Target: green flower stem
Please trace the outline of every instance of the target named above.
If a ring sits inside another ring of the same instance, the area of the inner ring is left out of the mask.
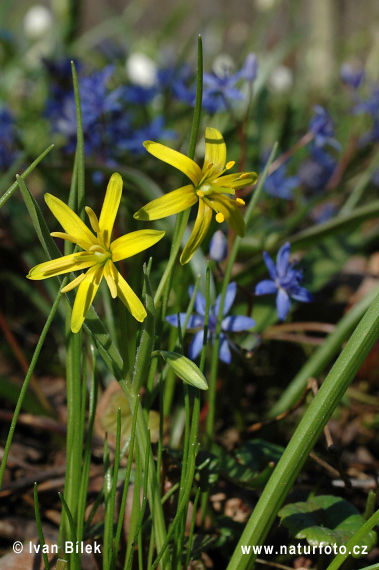
[[[23,181],[34,169],[41,161],[52,149],[55,146],[52,144],[23,172],[20,177]],[[0,198],[0,209],[4,205],[6,201],[10,198],[19,185],[17,179],[12,185]]]
[[[38,497],[38,487],[36,481],[34,484],[34,499],[35,513],[36,523],[41,549],[45,570],[49,570],[50,567],[48,559],[47,554],[44,550],[45,543],[42,526],[39,508]]]
[[[327,568],[326,570],[338,570],[345,560],[349,557],[349,553],[354,551],[354,547],[359,544],[365,537],[379,522],[379,510],[377,510],[366,522],[352,538],[347,542],[346,547],[346,554],[338,554]],[[375,568],[379,568],[379,564],[372,566],[365,569],[367,570]]]
[[[98,384],[96,376],[96,352],[92,343],[89,348],[92,362],[91,381],[89,397],[89,416],[85,450],[84,454],[80,486],[77,522],[77,538],[79,542],[83,540],[84,522],[85,513],[87,498],[87,494],[90,468],[91,464],[91,458],[92,436],[97,404],[97,398]],[[83,402],[86,400],[83,396]]]
[[[119,383],[128,400],[130,407],[137,416],[137,442],[141,456],[144,460],[147,452],[149,455],[149,467],[148,490],[150,505],[150,509],[153,514],[153,523],[156,541],[157,549],[159,552],[165,543],[166,539],[166,529],[161,501],[160,492],[154,460],[150,443],[150,435],[146,423],[144,411],[141,405],[139,395],[134,393],[129,384],[124,378]],[[162,569],[170,570],[170,564],[168,552],[166,552],[162,560]]]
[[[172,281],[173,271],[183,236],[189,219],[190,209],[189,209],[177,215],[172,244],[169,259],[165,270],[158,287],[154,298],[155,306],[159,301],[168,282],[169,285],[168,290]],[[203,60],[202,39],[200,35],[198,37],[197,72],[197,77],[196,98],[191,133],[189,146],[188,157],[192,159],[194,158],[200,123],[203,85]],[[166,296],[170,292],[166,289]],[[162,321],[163,320],[165,311],[163,311]]]
[[[228,570],[233,570],[237,568],[241,570],[249,569],[254,567],[255,556],[247,557],[242,554],[241,545],[249,544],[257,546],[262,545],[280,508],[309,454],[321,434],[324,427],[343,396],[346,390],[379,336],[379,294],[358,325],[308,409],[297,428],[265,488],[251,516],[229,563]]]
[[[379,292],[379,285],[378,285],[342,317],[335,329],[315,351],[289,385],[285,390],[270,412],[270,417],[274,417],[288,409],[299,399],[310,377],[318,377],[340,350],[344,342],[357,325],[364,314]]]
[[[33,373],[46,337],[52,321],[58,308],[62,296],[62,292],[59,292],[53,304],[37,344],[29,367],[19,395],[6,442],[4,449],[3,456],[0,468],[0,490],[2,484],[8,456],[17,422],[20,411]],[[66,276],[62,282],[61,288],[67,284],[68,278]]]
[[[234,242],[229,258],[223,281],[221,292],[220,308],[216,327],[214,343],[213,343],[211,359],[211,369],[209,381],[208,400],[209,407],[207,416],[206,431],[207,445],[210,446],[213,440],[215,413],[216,389],[216,384],[218,372],[218,359],[220,343],[221,324],[222,320],[226,294],[230,280],[232,271],[237,255],[241,241],[240,237],[236,236]],[[245,215],[245,221],[247,229],[254,209],[257,203],[272,162],[276,152],[277,144],[275,144],[265,167],[260,177],[255,190],[247,208]]]
[[[67,450],[65,486],[64,497],[76,525],[79,503],[79,494],[80,486],[77,482],[81,480],[82,461],[82,449],[83,441],[80,437],[82,421],[81,414],[81,377],[82,333],[73,334],[70,327],[71,319],[71,307],[66,299],[66,323],[65,332],[67,341],[66,356],[66,382],[67,404]],[[62,526],[66,541],[69,533],[68,521],[64,515],[65,509],[62,513]]]

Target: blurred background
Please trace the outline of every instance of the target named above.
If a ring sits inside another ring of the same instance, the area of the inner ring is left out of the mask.
[[[250,49],[261,56],[277,47],[277,59],[291,70],[296,80],[297,72],[301,73],[302,89],[306,86],[326,89],[337,73],[341,59],[352,58],[364,63],[376,80],[378,75],[379,37],[379,3],[375,0],[360,2],[353,0],[238,0],[232,2],[225,0],[198,0],[190,2],[141,0],[126,2],[119,0],[51,0],[33,5],[30,1],[16,0],[2,0],[0,9],[1,27],[5,30],[12,29],[16,34],[24,36],[26,55],[34,43],[34,52],[58,49],[61,41],[77,41],[79,45],[72,46],[76,53],[84,53],[100,43],[115,37],[124,47],[143,50],[161,61],[188,51],[193,55],[194,38],[201,32],[204,40],[205,62],[209,61],[221,52],[226,52],[238,61]],[[45,16],[41,7],[46,7]],[[285,71],[281,78],[285,82]]]

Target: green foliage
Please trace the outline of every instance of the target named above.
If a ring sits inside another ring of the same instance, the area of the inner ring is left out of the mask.
[[[361,528],[365,521],[363,517],[353,505],[344,499],[328,495],[321,495],[309,499],[305,502],[299,502],[286,505],[277,513],[283,525],[289,529],[290,535],[298,539],[306,539],[311,546],[329,545],[346,546],[347,542]],[[376,545],[377,533],[371,530],[357,545],[361,552],[368,552]]]

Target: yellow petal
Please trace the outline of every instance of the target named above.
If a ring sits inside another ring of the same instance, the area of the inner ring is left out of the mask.
[[[117,279],[116,283],[117,287],[117,294],[120,299],[130,312],[134,318],[140,322],[144,320],[147,314],[145,308],[137,296],[119,272],[117,270],[114,266],[114,270],[117,274]]]
[[[183,265],[189,261],[201,244],[207,233],[212,219],[212,209],[207,205],[203,199],[199,199],[199,207],[196,220],[190,237],[180,257],[180,263]]]
[[[218,129],[207,127],[205,133],[205,155],[203,169],[202,168],[203,175],[206,175],[206,179],[213,178],[221,173],[225,169],[226,155],[226,146],[222,135]],[[208,168],[208,164],[212,164],[211,168]]]
[[[71,254],[57,259],[42,263],[31,269],[26,277],[32,280],[40,280],[73,271],[85,269],[94,265],[94,261],[85,261],[81,262],[77,260],[77,254]]]
[[[157,158],[173,166],[186,175],[196,187],[198,185],[203,176],[200,167],[191,159],[185,155],[166,146],[152,141],[145,141],[144,146],[148,152]]]
[[[73,210],[63,202],[61,200],[50,194],[45,194],[45,200],[49,208],[64,229],[66,233],[74,237],[77,241],[77,243],[82,242],[86,246],[81,245],[84,250],[97,243],[97,239],[90,230]]]
[[[209,204],[217,213],[219,212],[223,215],[225,220],[228,224],[238,236],[243,237],[245,234],[245,223],[242,215],[238,206],[235,201],[221,194],[213,194],[205,199]]]
[[[82,326],[83,322],[95,296],[102,279],[103,273],[103,266],[96,266],[89,269],[86,274],[84,279],[79,286],[76,296],[72,312],[71,321],[71,329],[73,333],[77,333]]]
[[[248,172],[246,173],[240,173],[224,175],[213,181],[217,186],[219,186],[237,189],[241,189],[256,183],[258,177],[255,172]],[[241,176],[245,176],[242,179]]]
[[[114,224],[121,198],[123,186],[123,182],[122,178],[118,173],[114,173],[109,181],[106,193],[99,220],[99,224],[105,246],[109,247]]]
[[[159,241],[163,237],[165,233],[164,231],[150,230],[139,230],[122,236],[111,243],[112,259],[115,262],[128,258],[150,247]]]
[[[112,297],[115,298],[117,297],[117,287],[116,283],[117,279],[117,271],[114,265],[111,261],[112,260],[109,260],[105,263],[104,268],[104,276],[107,282]]]
[[[192,185],[187,185],[162,196],[150,202],[134,214],[133,218],[140,220],[147,221],[159,219],[175,214],[185,210],[193,205],[197,202],[198,198]]]

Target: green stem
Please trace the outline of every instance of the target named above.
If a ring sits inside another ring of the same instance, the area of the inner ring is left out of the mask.
[[[190,212],[190,209],[177,215],[174,233],[169,260],[156,292],[154,300],[156,306],[160,299],[167,283],[171,282],[175,264],[181,243],[187,224]],[[188,153],[188,157],[192,159],[194,158],[200,123],[202,99],[203,81],[203,60],[202,39],[199,34],[198,39],[197,74],[197,79],[196,98],[191,133]]]
[[[241,545],[252,544],[258,546],[262,545],[282,504],[308,456],[321,434],[323,429],[340,401],[349,385],[379,336],[379,294],[358,325],[301,421],[266,486],[251,516],[228,565],[228,570],[238,569],[243,570],[253,568],[256,556],[247,557],[242,554]]]
[[[34,169],[41,161],[50,151],[55,145],[52,144],[23,172],[20,177],[23,181]],[[0,197],[0,209],[4,205],[6,201],[10,198],[18,186],[18,180],[12,184],[12,186]]]
[[[206,429],[207,444],[210,445],[213,439],[214,424],[215,418],[216,386],[218,371],[218,357],[220,345],[221,324],[223,317],[223,312],[226,294],[234,265],[242,238],[236,236],[229,258],[223,281],[221,292],[220,308],[217,317],[217,322],[214,341],[212,349],[211,362],[211,369],[209,381],[208,400],[209,405],[207,418]],[[269,172],[270,167],[276,152],[277,144],[275,144],[261,176],[260,177],[252,198],[250,201],[245,214],[245,223],[247,228],[254,209],[258,201],[265,180]]]

